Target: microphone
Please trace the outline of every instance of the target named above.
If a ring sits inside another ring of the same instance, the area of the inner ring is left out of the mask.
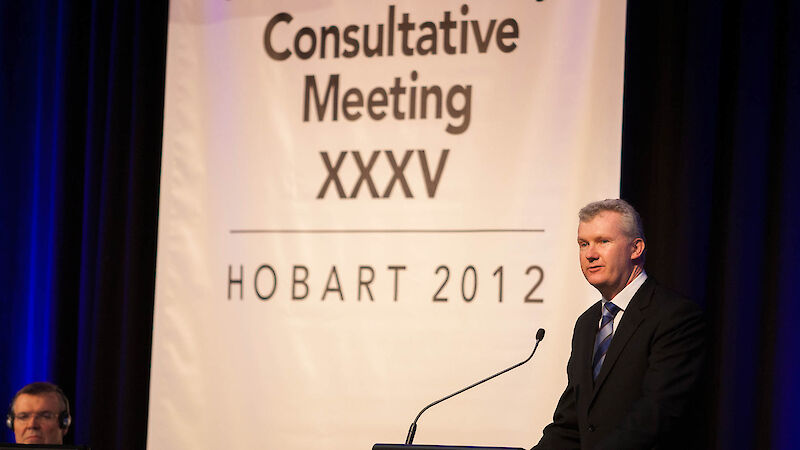
[[[545,334],[545,330],[541,328],[537,330],[536,341],[533,351],[527,359],[490,376],[479,381],[447,396],[431,403],[424,407],[418,414],[411,425],[406,440],[405,445],[411,445],[413,441],[417,426],[417,422],[421,415],[428,409],[433,406],[459,394],[494,378],[518,367],[526,363],[531,360],[537,349]]]

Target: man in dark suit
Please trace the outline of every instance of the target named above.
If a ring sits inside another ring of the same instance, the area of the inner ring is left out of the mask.
[[[690,422],[691,402],[696,398],[704,361],[704,324],[701,311],[696,305],[659,285],[644,272],[645,241],[640,218],[632,206],[622,200],[614,199],[591,203],[579,211],[578,241],[581,269],[587,281],[599,291],[603,298],[578,317],[574,330],[571,355],[567,366],[568,384],[557,405],[552,422],[544,429],[542,438],[534,450],[559,449],[682,449],[699,447],[697,425]]]

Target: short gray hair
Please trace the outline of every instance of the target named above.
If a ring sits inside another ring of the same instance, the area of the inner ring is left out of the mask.
[[[615,212],[620,214],[624,233],[633,239],[638,238],[645,239],[641,217],[637,211],[628,203],[621,199],[605,199],[607,200],[596,201],[588,204],[579,211],[578,215],[581,222],[589,222],[602,212]]]

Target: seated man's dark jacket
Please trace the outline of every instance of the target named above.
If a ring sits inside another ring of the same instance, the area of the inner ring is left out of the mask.
[[[694,448],[699,445],[697,425],[687,421],[696,400],[704,366],[704,319],[697,305],[658,285],[652,278],[648,278],[631,300],[615,331],[603,365],[596,381],[592,379],[592,354],[601,314],[601,303],[597,302],[578,318],[574,330],[571,355],[567,366],[568,384],[557,405],[552,423],[545,428],[542,439],[534,450],[557,449],[653,449]]]

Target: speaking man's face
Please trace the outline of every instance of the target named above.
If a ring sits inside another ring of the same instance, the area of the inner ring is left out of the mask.
[[[578,228],[578,239],[581,269],[587,281],[599,291],[608,301],[614,298],[638,273],[634,271],[635,267],[634,260],[642,255],[644,244],[640,239],[632,239],[624,233],[620,213],[605,210],[587,222],[580,222]]]
[[[14,431],[16,442],[26,444],[62,444],[64,434],[68,431],[59,427],[58,419],[59,413],[63,411],[65,407],[57,394],[48,392],[38,395],[22,394],[18,396],[13,405],[12,412],[15,416],[14,423]]]

